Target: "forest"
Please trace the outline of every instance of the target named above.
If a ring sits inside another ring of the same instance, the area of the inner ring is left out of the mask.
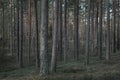
[[[0,80],[120,80],[120,0],[0,0]]]

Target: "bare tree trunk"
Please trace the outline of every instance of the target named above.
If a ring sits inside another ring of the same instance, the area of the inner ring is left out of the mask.
[[[78,36],[79,33],[78,32],[79,28],[78,23],[79,19],[78,21],[79,15],[79,0],[75,0],[74,3],[74,56],[75,60],[78,60],[79,56],[79,34]]]
[[[64,62],[66,62],[67,54],[67,18],[66,13],[67,15],[67,0],[65,0],[64,3],[64,26],[63,31],[64,29],[63,35],[64,39],[63,37],[64,42],[64,46],[63,44],[64,48]]]
[[[116,0],[113,0],[113,51],[115,54],[116,50]]]
[[[30,65],[31,52],[32,47],[31,46],[31,0],[29,0],[29,8],[28,12],[29,16],[29,46],[28,59],[28,64]],[[39,54],[39,53],[38,52],[38,54]]]
[[[53,38],[53,42],[52,53],[51,66],[51,72],[56,72],[56,62],[57,58],[56,60],[57,56],[58,42],[57,44],[58,40],[58,19],[59,5],[59,0],[55,0],[55,14],[54,25],[54,29]]]
[[[99,37],[99,33],[98,24],[98,1],[96,1],[97,6],[96,4],[97,8],[96,6],[96,20],[95,24],[96,28],[96,55],[98,55],[98,45],[99,41],[98,43],[99,39],[98,41]]]
[[[90,39],[91,43],[90,43],[92,47],[91,46],[91,51],[94,55],[94,31],[95,33],[94,24],[94,9],[95,5],[93,1],[92,0],[91,7],[91,23],[90,30],[91,34],[90,32],[91,41]]]
[[[63,39],[62,34],[63,36],[62,31],[62,0],[59,0],[59,26],[58,24],[59,28],[58,31],[59,29],[58,33],[59,31],[59,39],[58,43],[59,41],[58,45],[60,46],[58,46],[59,50],[60,59],[62,62],[62,54],[63,50],[62,45],[63,40],[61,39]]]
[[[99,59],[102,59],[102,0],[98,0],[99,4],[99,21],[98,25],[99,29],[99,38],[98,41],[99,39],[98,43],[99,41],[98,46],[98,51]]]
[[[13,10],[14,14],[14,28],[13,26],[14,30],[13,28],[14,31],[13,36],[14,36],[13,41],[14,42],[13,45],[13,52],[16,53],[17,53],[17,33],[16,20],[17,20],[16,17],[16,8],[14,3],[14,12]]]
[[[2,39],[3,37],[2,42],[2,56],[4,54],[5,46],[5,41],[4,43],[5,39],[5,35],[4,32],[5,34],[4,28],[5,30],[5,25],[4,21],[5,17],[5,9],[4,2],[2,2]]]
[[[86,18],[88,18],[87,22],[86,33],[86,42],[85,55],[85,63],[86,65],[89,64],[89,55],[90,43],[90,0],[88,2],[88,17]]]
[[[37,49],[36,56],[36,68],[39,69],[40,65],[40,55],[39,52],[40,54],[39,47],[39,32],[38,28],[39,30],[38,25],[38,16],[37,3],[38,0],[34,0],[35,12],[35,20],[36,32],[36,45]],[[42,26],[44,26],[43,24]],[[41,27],[41,29],[42,29],[42,28]],[[44,54],[45,54],[45,53],[44,52]]]
[[[117,49],[119,52],[120,48],[120,22],[119,24],[120,18],[119,20],[120,14],[119,15],[120,11],[120,1],[118,0],[117,6],[118,4],[117,9],[118,9],[117,16],[118,17],[117,22]]]
[[[49,65],[48,56],[49,58],[48,53],[48,0],[42,0],[41,4],[42,2],[41,13],[41,25],[40,38],[40,43],[41,41],[40,46],[40,73],[41,75],[45,75],[49,73]]]
[[[10,5],[9,4],[10,8],[10,15],[9,19],[10,19],[9,32],[10,44],[10,52],[13,57],[13,30],[12,17],[12,0],[9,1]]]
[[[20,28],[19,23],[20,23],[19,20],[19,0],[17,0],[17,55],[18,65],[19,67],[19,53],[20,55],[19,48],[19,26]]]
[[[19,40],[20,38],[19,45],[19,67],[22,68],[23,66],[23,0],[20,0],[20,21],[19,34]]]
[[[107,39],[106,52],[106,60],[109,61],[110,59],[110,0],[107,0]]]

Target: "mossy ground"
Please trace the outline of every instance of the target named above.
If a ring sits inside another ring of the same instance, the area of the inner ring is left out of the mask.
[[[30,67],[26,67],[21,69],[10,70],[10,71],[8,70],[0,72],[0,80],[120,80],[120,53],[115,53],[110,56],[112,56],[110,61],[108,62],[107,62],[103,59],[104,60],[100,60],[96,57],[91,57],[90,60],[90,64],[86,66],[84,63],[84,57],[81,57],[79,61],[72,61],[74,60],[69,61],[66,63],[58,63],[57,70],[58,71],[54,74],[51,74],[46,77],[40,77],[40,76],[36,71],[34,66]]]

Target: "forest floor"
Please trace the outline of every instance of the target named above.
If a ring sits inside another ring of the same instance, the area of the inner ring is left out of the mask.
[[[6,71],[0,72],[0,80],[120,80],[120,51],[119,53],[115,53],[110,56],[112,56],[110,61],[108,62],[104,61],[106,60],[101,60],[101,61],[96,57],[91,57],[90,60],[90,64],[86,66],[84,65],[84,61],[85,60],[81,59],[78,61],[70,61],[65,64],[66,63],[59,63],[57,67],[57,72],[55,74],[51,74],[46,77],[39,77],[41,76],[37,73],[36,72],[35,67],[28,67],[20,69],[18,69],[10,71]]]

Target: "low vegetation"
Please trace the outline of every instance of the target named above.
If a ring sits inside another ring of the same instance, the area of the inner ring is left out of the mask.
[[[79,61],[75,62],[76,61],[67,62],[66,64],[64,63],[59,63],[57,67],[58,67],[57,70],[56,74],[51,74],[46,77],[41,77],[36,71],[34,66],[30,67],[26,67],[22,69],[18,69],[10,71],[9,70],[7,71],[8,70],[1,72],[0,73],[0,80],[119,80],[120,78],[120,54],[118,53],[114,53],[113,55],[112,53],[112,57],[111,61],[107,62],[103,60],[101,61],[97,60],[97,58],[91,57],[91,60],[89,65],[87,66],[83,65],[84,61],[80,59]]]

